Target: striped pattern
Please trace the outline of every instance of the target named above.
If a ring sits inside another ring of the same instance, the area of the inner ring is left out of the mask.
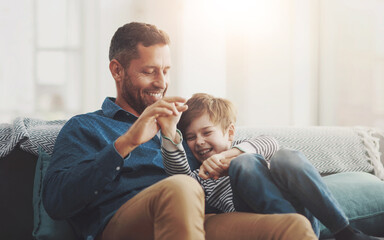
[[[25,151],[33,154],[38,155],[38,149],[41,148],[50,155],[52,153],[55,141],[58,134],[60,130],[66,122],[65,120],[47,121],[37,119],[27,118],[16,118],[12,124],[0,124],[0,157],[3,157],[10,153],[18,144],[20,144],[20,148]]]
[[[217,180],[209,179],[205,180],[199,177],[199,169],[192,171],[189,167],[185,151],[180,144],[176,146],[172,144],[169,140],[163,138],[162,145],[162,153],[165,170],[169,175],[182,174],[188,175],[196,179],[200,183],[204,190],[207,204],[224,212],[231,212],[235,211],[229,177],[227,176],[222,177]],[[277,141],[271,137],[265,136],[260,136],[255,138],[239,140],[234,142],[234,146],[248,153],[257,153],[265,157],[268,161],[278,149]]]
[[[303,152],[308,159],[318,170],[322,175],[326,175],[341,172],[353,171],[372,172],[373,168],[371,161],[367,154],[367,150],[360,136],[353,128],[341,127],[281,127],[283,128],[273,127],[254,128],[252,127],[239,127],[237,130],[236,139],[245,139],[254,136],[265,134],[276,138],[281,147],[295,149]]]
[[[232,143],[232,146],[237,148],[244,152],[249,153],[257,153],[263,156],[267,160],[269,160],[276,151],[278,150],[279,146],[278,142],[273,138],[268,136],[262,135],[260,136],[254,135],[253,138],[236,140]]]

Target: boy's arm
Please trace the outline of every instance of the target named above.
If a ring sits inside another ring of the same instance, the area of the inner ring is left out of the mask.
[[[232,150],[234,148],[235,148],[245,153],[256,153],[261,155],[267,160],[269,160],[279,149],[279,145],[276,139],[272,137],[263,135],[254,138],[241,140],[234,142]]]
[[[228,174],[228,168],[230,163],[232,159],[238,156],[243,153],[256,153],[262,155],[268,161],[279,148],[278,142],[274,138],[267,136],[259,136],[251,139],[246,139],[235,141],[232,148],[228,150],[222,152],[218,154],[213,155],[209,158],[203,162],[203,163],[200,167],[200,171],[199,176],[203,179],[217,179]]]
[[[188,163],[187,156],[182,144],[182,137],[181,133],[177,129],[176,133],[181,140],[177,143],[176,143],[168,137],[162,134],[161,151],[165,170],[168,175],[183,174],[189,175],[195,178],[196,173],[192,172]]]

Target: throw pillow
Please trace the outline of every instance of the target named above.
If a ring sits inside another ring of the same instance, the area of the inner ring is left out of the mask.
[[[360,172],[347,172],[327,176],[323,178],[332,193],[349,219],[351,225],[357,228],[367,234],[375,236],[384,236],[384,229],[382,225],[384,221],[384,182],[372,174]],[[331,238],[332,235],[328,229],[322,225],[321,227],[320,238]]]
[[[37,240],[74,240],[78,239],[75,234],[68,222],[64,220],[60,221],[55,220],[51,219],[45,210],[42,201],[42,182],[48,166],[49,164],[50,156],[46,153],[43,150],[39,149],[39,156],[36,167],[35,174],[33,193],[33,200],[34,222],[34,226],[32,236]]]

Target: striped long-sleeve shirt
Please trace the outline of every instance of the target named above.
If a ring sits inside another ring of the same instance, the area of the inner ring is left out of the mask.
[[[224,176],[216,180],[210,179],[205,180],[199,177],[199,169],[192,171],[190,169],[185,151],[181,143],[177,144],[172,143],[169,139],[163,138],[161,152],[162,152],[163,162],[166,173],[170,175],[181,174],[186,174],[196,179],[201,185],[204,190],[207,204],[223,212],[231,212],[235,211],[232,195],[232,190],[230,184],[229,176]],[[268,136],[259,136],[255,138],[235,141],[231,146],[237,148],[241,151],[247,153],[256,153],[261,155],[268,161],[279,148],[277,141],[273,138]]]

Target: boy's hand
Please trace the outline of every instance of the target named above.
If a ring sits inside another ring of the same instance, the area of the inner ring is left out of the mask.
[[[176,128],[177,124],[180,119],[182,112],[186,111],[188,107],[179,102],[170,103],[173,110],[172,114],[165,115],[161,115],[156,118],[157,122],[157,123],[161,129],[163,135],[171,139],[173,142],[177,143],[181,142],[179,136],[176,132]]]
[[[225,163],[226,161],[225,160],[226,158],[224,154],[218,153],[220,154],[217,154],[213,155],[204,161],[200,167],[199,174],[199,176],[203,179],[207,179],[211,178],[216,180],[221,177],[224,176],[228,175],[228,170],[229,164]]]
[[[206,179],[210,178],[215,179],[217,179],[223,176],[227,176],[228,174],[228,169],[231,161],[242,153],[238,148],[232,148],[230,149],[222,152],[218,154],[213,155],[203,162],[200,168],[199,175],[201,178]]]
[[[115,141],[115,145],[116,149],[122,157],[125,157],[138,146],[148,141],[156,135],[160,128],[158,121],[159,117],[175,116],[179,118],[179,114],[187,109],[187,105],[183,105],[186,101],[186,99],[179,97],[164,97],[163,99],[159,100],[146,108],[132,126],[128,130],[128,131],[121,136]]]

